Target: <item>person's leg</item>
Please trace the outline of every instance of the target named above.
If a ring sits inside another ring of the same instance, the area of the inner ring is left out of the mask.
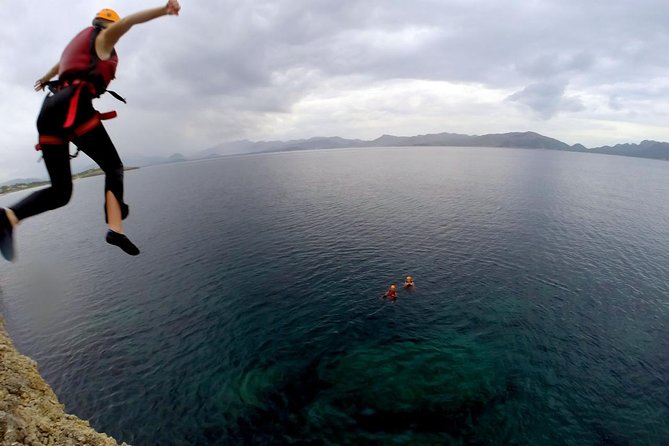
[[[108,225],[110,229],[114,231],[119,233],[123,233],[122,218],[121,209],[120,204],[114,195],[110,190],[106,190],[105,199],[105,207],[107,218]]]
[[[13,230],[14,225],[9,218],[9,213],[4,209],[0,208],[0,252],[5,259],[12,262],[14,259]]]
[[[118,246],[130,255],[139,255],[139,249],[124,235],[122,221],[129,214],[129,208],[123,201],[123,165],[113,144],[102,123],[92,130],[78,137],[73,141],[77,147],[97,163],[105,174],[105,203],[104,208],[105,218],[110,230],[107,234],[106,241],[111,244]]]
[[[44,145],[42,151],[44,160],[51,182],[51,186],[47,188],[36,191],[17,203],[9,207],[13,213],[17,223],[26,218],[51,210],[64,206],[69,202],[72,192],[72,182],[70,164],[69,152],[67,144],[63,145]]]
[[[6,215],[8,219],[12,226],[12,228],[16,226],[19,222],[18,217],[17,219],[16,215],[11,208],[5,208]]]
[[[6,209],[0,209],[0,250],[5,258],[12,260],[14,256],[13,237],[13,230],[20,220],[63,206],[68,203],[72,192],[72,185],[67,138],[62,128],[63,121],[68,109],[69,91],[64,90],[54,94],[50,94],[45,98],[37,120],[37,128],[40,135],[60,139],[63,143],[49,144],[43,144],[42,153],[51,181],[51,186],[34,192],[19,202]]]
[[[121,220],[127,217],[129,210],[127,205],[123,202],[124,186],[123,180],[124,178],[123,165],[113,143],[110,138],[103,125],[101,124],[83,135],[77,137],[72,141],[76,146],[98,164],[105,174],[105,221],[116,228],[122,231],[122,224]],[[119,219],[111,223],[110,209],[114,214],[114,218]],[[115,199],[111,202],[107,199],[109,196],[109,191]]]
[[[72,192],[72,184],[68,145],[55,145],[53,146],[44,146],[42,150],[45,162],[51,181],[51,186],[34,192],[9,208],[4,209],[0,208],[0,250],[5,258],[11,261],[14,257],[13,230],[20,220],[63,206],[68,203]]]
[[[62,126],[63,121],[69,106],[69,98],[72,93],[68,90],[64,90],[55,94],[47,96],[44,101],[37,120],[37,128],[40,136],[50,137],[61,140],[61,143],[42,144],[42,154],[51,182],[51,187],[44,189],[38,190],[9,208],[13,211],[16,222],[43,212],[61,207],[68,203],[72,192],[72,184],[69,153],[69,144]]]

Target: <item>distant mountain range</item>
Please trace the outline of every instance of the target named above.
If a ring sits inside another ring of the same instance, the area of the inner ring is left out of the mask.
[[[645,140],[638,144],[622,144],[592,148],[587,148],[581,144],[569,145],[561,141],[533,132],[513,132],[500,134],[469,135],[450,133],[443,133],[412,136],[401,136],[385,135],[373,140],[347,139],[339,137],[322,137],[285,141],[263,141],[255,142],[246,140],[224,143],[187,155],[177,153],[167,157],[140,157],[129,155],[124,157],[124,164],[130,166],[144,166],[196,160],[232,155],[302,150],[346,148],[440,146],[518,148],[555,150],[588,153],[595,153],[646,158],[665,160],[669,160],[669,143]],[[15,180],[2,183],[6,185],[27,182],[24,180]]]
[[[597,153],[658,159],[669,160],[669,143],[652,141],[644,141],[639,144],[623,144],[593,148],[587,148],[581,144],[569,145],[561,141],[533,132],[513,132],[500,134],[472,135],[445,133],[410,136],[400,136],[384,135],[374,140],[346,139],[339,137],[318,137],[307,139],[284,141],[268,141],[254,142],[245,140],[221,144],[196,153],[189,159],[198,159],[226,155],[314,149],[349,148],[382,147],[442,146],[479,147],[493,147],[555,150],[590,153]]]

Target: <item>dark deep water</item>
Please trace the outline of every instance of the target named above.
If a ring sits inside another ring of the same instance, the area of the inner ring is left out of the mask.
[[[127,200],[132,210],[125,229],[144,251],[134,259],[103,243],[102,177],[79,180],[69,207],[24,221],[18,232],[18,264],[0,263],[0,306],[18,348],[38,362],[40,370],[69,411],[91,421],[96,428],[132,445],[379,444],[476,444],[669,445],[669,162],[610,156],[510,149],[410,148],[299,152],[239,157],[145,168],[126,173]],[[401,291],[395,304],[379,298],[387,286],[412,274],[418,287],[412,292]],[[24,193],[0,197],[1,205],[9,205]]]

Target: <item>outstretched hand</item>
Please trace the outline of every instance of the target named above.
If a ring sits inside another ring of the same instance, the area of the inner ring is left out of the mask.
[[[34,85],[34,90],[38,92],[41,91],[43,91],[46,86],[48,82],[46,82],[41,78],[37,80]]]
[[[179,3],[178,0],[168,0],[166,7],[167,9],[167,14],[170,15],[179,15],[179,12],[181,8]]]

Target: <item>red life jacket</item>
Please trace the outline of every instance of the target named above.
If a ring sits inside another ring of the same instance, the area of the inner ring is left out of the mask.
[[[115,77],[116,68],[118,63],[117,51],[113,50],[110,58],[106,60],[100,60],[95,49],[95,40],[101,29],[92,26],[85,29],[72,39],[63,52],[59,64],[59,79],[69,81],[77,79],[92,82],[98,95],[103,93],[108,85]]]
[[[96,97],[105,92],[108,85],[115,77],[116,68],[118,63],[118,57],[114,48],[109,59],[103,61],[99,58],[95,49],[95,40],[102,28],[91,27],[85,29],[72,39],[63,51],[59,64],[59,85],[49,89],[54,93],[58,88],[74,86],[75,90],[71,96],[66,118],[62,127],[70,132],[67,136],[58,135],[40,134],[38,143],[34,148],[39,151],[45,145],[61,145],[92,130],[101,124],[101,120],[110,119],[116,117],[116,112],[96,113],[87,120],[76,127],[72,127],[77,116],[79,96],[83,88],[87,88]],[[116,98],[124,102],[123,98],[114,92],[108,91]]]
[[[396,291],[391,289],[389,289],[387,294],[389,298],[395,298],[396,296]]]

